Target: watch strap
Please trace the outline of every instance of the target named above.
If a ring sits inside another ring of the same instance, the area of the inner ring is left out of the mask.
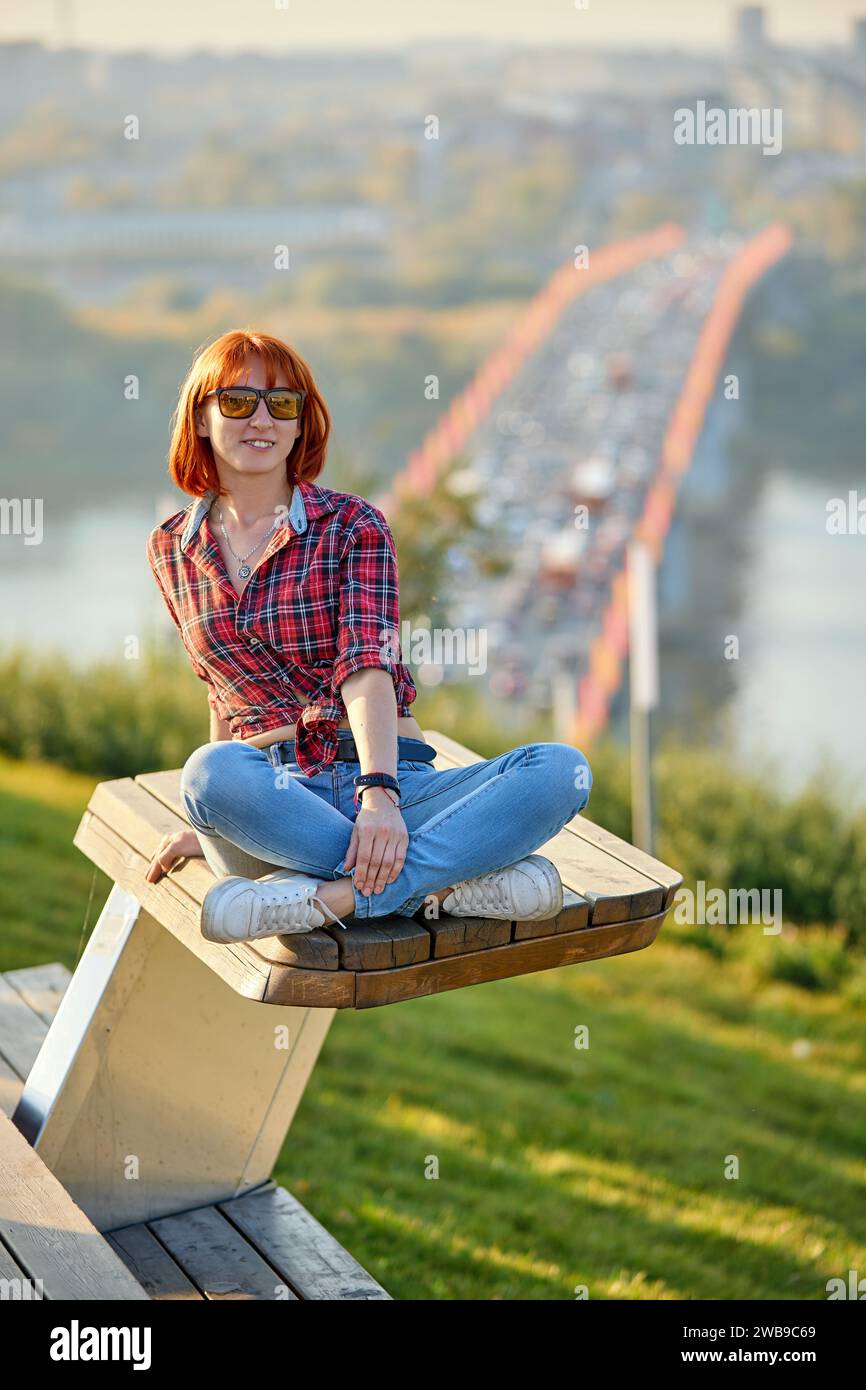
[[[372,772],[356,775],[353,780],[354,790],[354,803],[357,808],[360,802],[360,795],[364,787],[371,786],[380,786],[395,792],[400,796],[400,786],[396,777],[383,772]]]

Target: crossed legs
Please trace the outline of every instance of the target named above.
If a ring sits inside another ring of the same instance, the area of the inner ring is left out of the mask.
[[[224,741],[197,748],[184,767],[181,786],[189,821],[199,833],[205,855],[218,877],[232,872],[255,878],[277,867],[293,868],[319,880],[322,900],[339,917],[353,913],[360,918],[413,913],[433,895],[441,902],[453,884],[512,864],[540,847],[587,804],[592,778],[586,758],[577,748],[561,743],[533,743],[467,767],[444,769],[401,767],[402,813],[411,837],[401,873],[378,894],[362,894],[354,883],[355,865],[347,873],[344,862],[351,838],[354,821],[335,806],[330,772],[310,780],[284,775],[285,770],[273,767],[263,751],[239,741]]]

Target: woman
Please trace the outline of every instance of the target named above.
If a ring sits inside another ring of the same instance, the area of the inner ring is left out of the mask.
[[[218,880],[202,904],[202,931],[208,939],[224,942],[313,929],[327,922],[424,913],[520,919],[551,918],[562,908],[562,885],[554,865],[534,851],[587,805],[592,776],[583,753],[567,744],[534,743],[468,767],[435,770],[435,753],[409,709],[417,694],[409,669],[400,661],[398,573],[393,538],[383,512],[361,497],[320,486],[315,481],[324,466],[331,419],[308,366],[290,346],[266,334],[232,331],[199,352],[181,389],[169,454],[169,474],[195,501],[154,529],[147,542],[147,557],[195,671],[208,687],[210,742],[194,751],[183,768],[181,791],[191,830],[164,837],[146,875],[154,883],[181,858],[203,854]]]

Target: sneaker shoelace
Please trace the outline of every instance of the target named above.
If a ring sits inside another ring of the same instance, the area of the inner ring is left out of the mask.
[[[332,913],[328,906],[317,896],[313,895],[311,901],[315,903],[320,911],[327,915],[330,919],[345,930],[349,930],[347,926],[339,917]]]
[[[464,909],[468,907],[480,911],[493,907],[499,911],[511,911],[513,906],[511,893],[506,888],[506,869],[464,881],[455,888],[456,906]]]
[[[318,910],[347,931],[347,925],[330,910],[328,906],[314,893],[305,899],[299,900],[285,895],[281,899],[264,904],[261,909],[260,923],[263,928],[267,927],[276,931],[297,924],[298,919],[297,912],[302,912],[309,902],[315,904]]]

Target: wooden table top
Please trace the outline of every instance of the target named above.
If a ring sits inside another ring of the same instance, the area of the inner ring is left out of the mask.
[[[207,941],[200,932],[201,900],[216,880],[204,859],[184,860],[157,884],[147,883],[144,874],[163,834],[188,828],[180,797],[180,768],[101,783],[95,789],[73,840],[78,848],[241,995],[265,1003],[342,1008],[373,1007],[446,990],[641,949],[652,943],[682,881],[681,874],[579,815],[537,850],[556,864],[566,892],[563,909],[555,919],[527,922],[447,916],[430,921],[393,916],[371,922],[350,920],[348,932],[333,924],[306,933],[270,937],[227,945]],[[437,749],[436,767],[462,766],[479,760],[479,755],[432,729],[424,738]]]

